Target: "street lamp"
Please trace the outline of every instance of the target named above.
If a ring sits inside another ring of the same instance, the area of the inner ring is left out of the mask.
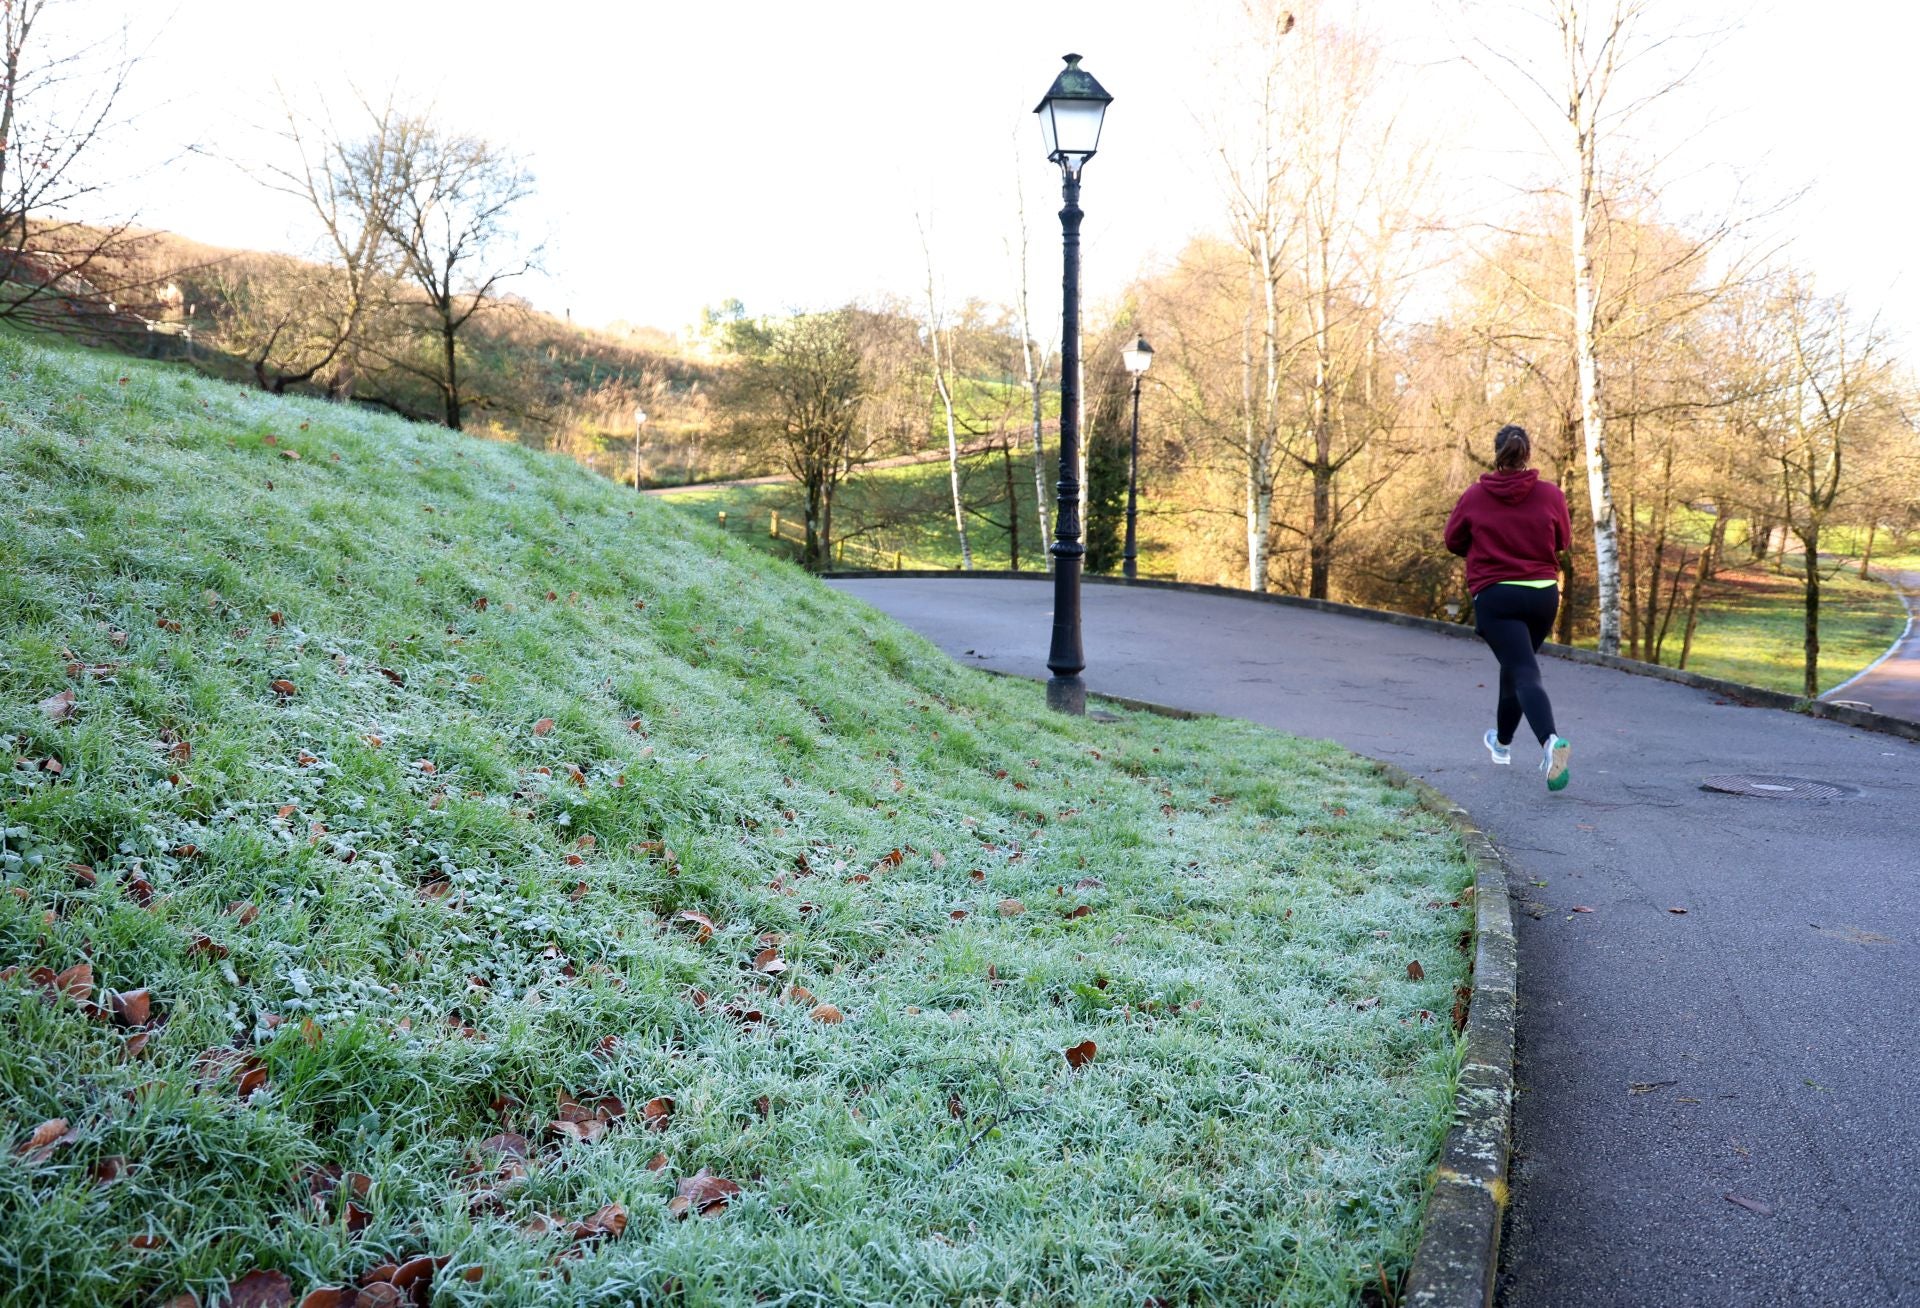
[[[1084,657],[1080,622],[1080,581],[1085,551],[1080,520],[1078,451],[1080,416],[1079,247],[1082,212],[1078,203],[1081,169],[1097,150],[1105,111],[1112,98],[1079,64],[1080,55],[1067,54],[1066,65],[1036,108],[1049,160],[1062,167],[1064,205],[1061,211],[1064,261],[1062,323],[1060,441],[1055,540],[1050,550],[1054,560],[1054,613],[1048,667],[1053,674],[1046,687],[1049,708],[1076,715],[1085,713]]]
[[[1141,380],[1151,363],[1153,350],[1143,337],[1137,336],[1135,341],[1123,351],[1124,366],[1132,377],[1132,429],[1129,464],[1125,543],[1123,554],[1123,575],[1130,580],[1137,577],[1136,542],[1138,442]]]
[[[641,451],[643,432],[648,416],[643,408],[636,407],[633,413],[635,428],[635,438],[633,452],[633,483],[636,493],[640,488]]]

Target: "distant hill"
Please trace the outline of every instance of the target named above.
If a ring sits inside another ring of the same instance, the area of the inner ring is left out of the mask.
[[[648,413],[640,468],[642,483],[683,478],[709,457],[707,396],[718,370],[713,363],[691,356],[665,331],[624,323],[605,331],[579,326],[510,296],[478,315],[461,334],[464,427],[484,434],[566,454],[611,478],[632,481],[636,407]],[[138,356],[181,359],[209,375],[268,388],[282,378],[259,364],[259,346],[268,333],[259,321],[267,287],[289,296],[300,288],[324,288],[328,271],[321,265],[289,255],[212,246],[169,231],[136,231],[91,265],[50,325],[68,335]],[[423,349],[424,304],[410,286],[396,282],[379,305],[385,317],[354,378],[354,401],[420,420],[437,421],[441,411],[434,370]],[[315,382],[296,381],[278,388],[292,394],[324,394]],[[47,269],[21,268],[21,276],[44,274]]]

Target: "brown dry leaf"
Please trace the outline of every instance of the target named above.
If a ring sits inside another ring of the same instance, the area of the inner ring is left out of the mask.
[[[583,1120],[556,1120],[550,1124],[550,1129],[554,1134],[581,1144],[595,1143],[606,1136],[608,1129],[606,1123],[594,1118]]]
[[[1356,1001],[1354,1005],[1356,1011],[1367,1011],[1377,1007],[1380,1003],[1380,998],[1376,996],[1369,996]]]
[[[688,921],[696,926],[696,943],[703,943],[711,938],[717,927],[707,915],[689,910],[682,910],[675,915],[675,921]]]
[[[955,1120],[965,1120],[966,1113],[963,1103],[958,1094],[954,1093],[950,1095],[948,1107],[950,1117]]]
[[[252,901],[235,901],[226,906],[224,911],[226,915],[235,918],[240,926],[246,926],[252,924],[258,917],[260,909]]]
[[[784,991],[782,997],[791,1002],[805,1003],[811,1005],[816,1001],[816,996],[806,987],[791,983]]]
[[[41,701],[38,706],[41,712],[53,722],[58,723],[71,716],[75,705],[75,693],[70,688]]]
[[[667,1130],[676,1103],[671,1097],[657,1096],[647,1101],[642,1107],[642,1118],[646,1129],[657,1131]]]
[[[1595,910],[1589,906],[1579,905],[1572,906],[1571,912],[1581,914],[1589,914],[1594,912]]]
[[[76,863],[69,863],[66,868],[73,874],[76,884],[80,887],[87,888],[95,886],[98,880],[97,874],[90,865]]]
[[[93,1179],[97,1185],[108,1185],[122,1178],[127,1170],[128,1160],[123,1155],[114,1155],[99,1160],[90,1171]]]
[[[1026,908],[1022,901],[1012,898],[1007,898],[998,903],[998,912],[1005,917],[1011,917],[1025,914]]]
[[[502,1133],[481,1141],[478,1147],[481,1153],[525,1160],[530,1156],[530,1145],[525,1137],[516,1133]]]
[[[1674,906],[1667,909],[1670,914],[1681,915],[1685,915],[1689,911],[1684,907]]]
[[[324,1285],[312,1287],[300,1301],[299,1308],[342,1308],[342,1305],[351,1305],[356,1303],[358,1299],[348,1300],[346,1287]]]
[[[77,1132],[69,1130],[68,1119],[56,1118],[39,1123],[26,1141],[14,1151],[32,1164],[44,1163],[59,1146],[77,1138]]]
[[[1409,980],[1420,981],[1424,979],[1425,973],[1422,964],[1417,960],[1412,960],[1407,966],[1406,970]]]
[[[359,1288],[353,1301],[354,1308],[405,1308],[409,1301],[405,1292],[389,1282],[379,1282]]]
[[[646,1170],[657,1172],[666,1167],[669,1161],[665,1153],[658,1153],[645,1164]]]
[[[537,737],[543,737],[551,733],[555,727],[554,719],[550,717],[542,717],[532,726],[532,733]]]
[[[298,692],[295,683],[283,678],[273,680],[269,685],[276,695],[284,699],[296,696]]]
[[[741,1186],[726,1178],[713,1176],[708,1169],[703,1168],[692,1177],[677,1182],[675,1198],[669,1201],[668,1211],[675,1216],[684,1216],[689,1212],[704,1216],[718,1213],[724,1209],[732,1196],[741,1192]]]
[[[1064,915],[1068,920],[1082,918],[1088,916],[1092,911],[1091,907],[1084,904],[1078,906]]]
[[[1090,1039],[1063,1051],[1070,1068],[1077,1070],[1094,1060],[1097,1054],[1097,1044]]]
[[[110,1004],[115,1022],[124,1027],[144,1027],[150,1019],[152,998],[150,989],[142,988],[132,991],[111,993]]]
[[[144,1233],[128,1238],[128,1246],[136,1250],[145,1251],[161,1247],[165,1242],[165,1236],[153,1233]]]
[[[248,1273],[230,1286],[228,1308],[288,1308],[292,1303],[292,1289],[288,1277],[281,1271],[254,1270]]]
[[[190,939],[187,950],[188,956],[209,955],[217,959],[228,958],[229,950],[205,934],[196,933]]]
[[[1725,1200],[1761,1216],[1773,1216],[1774,1209],[1765,1203],[1730,1192],[1724,1195]]]
[[[605,1238],[618,1238],[624,1231],[628,1223],[628,1214],[620,1203],[609,1203],[588,1218],[570,1228],[576,1241],[587,1241]]]
[[[93,968],[90,963],[81,963],[63,970],[52,978],[52,987],[59,995],[83,1001],[90,997],[94,984]]]
[[[821,1003],[809,1011],[809,1018],[813,1021],[824,1024],[838,1024],[844,1021],[844,1015],[838,1007],[829,1003]]]
[[[446,1260],[436,1258],[430,1255],[420,1255],[401,1264],[393,1274],[390,1283],[399,1289],[405,1291],[424,1279],[430,1279],[432,1275]]]
[[[770,947],[758,952],[753,961],[753,970],[768,975],[776,975],[785,971],[787,964],[779,958],[777,948]]]

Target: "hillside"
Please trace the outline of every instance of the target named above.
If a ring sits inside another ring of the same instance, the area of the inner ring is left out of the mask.
[[[282,1302],[315,1286],[381,1282],[357,1302],[548,1304],[1358,1302],[1405,1267],[1450,1103],[1468,864],[1451,832],[1349,755],[1230,721],[1071,720],[1044,712],[1040,688],[958,669],[926,643],[782,563],[555,457],[314,400],[269,397],[162,366],[0,340],[0,875],[0,1305],[91,1304]]]

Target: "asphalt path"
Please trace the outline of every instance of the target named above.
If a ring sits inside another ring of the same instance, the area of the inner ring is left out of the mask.
[[[1900,591],[1910,616],[1907,627],[1888,653],[1862,673],[1823,695],[1823,699],[1866,703],[1876,712],[1920,720],[1920,572],[1905,571],[1876,574]]]
[[[1083,593],[1089,689],[1253,720],[1396,763],[1459,801],[1509,858],[1521,956],[1516,1145],[1498,1294],[1514,1307],[1920,1304],[1920,745],[1789,712],[1743,707],[1678,684],[1548,658],[1544,669],[1561,732],[1574,743],[1571,787],[1551,795],[1522,744],[1511,767],[1492,766],[1479,738],[1492,719],[1496,666],[1479,641],[1340,615],[1187,592],[1091,585]],[[923,633],[964,664],[1043,678],[1053,588],[1042,580],[864,579],[831,583]],[[1753,798],[1702,790],[1703,778],[1731,774],[1818,779],[1843,788],[1839,799]]]

